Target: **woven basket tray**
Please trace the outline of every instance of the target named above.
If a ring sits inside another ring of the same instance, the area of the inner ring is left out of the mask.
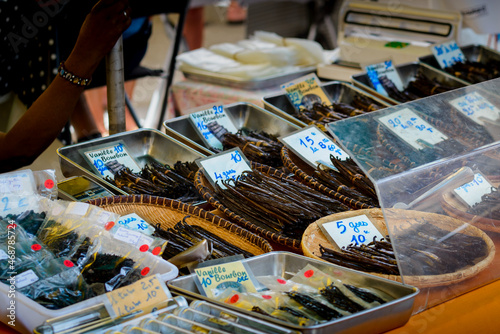
[[[88,202],[90,204],[96,205],[105,209],[105,210],[124,215],[135,213],[155,227],[159,223],[161,228],[172,228],[178,222],[182,220],[186,215],[191,216],[185,220],[187,224],[199,226],[220,237],[238,247],[255,255],[258,255],[273,251],[269,242],[261,237],[199,207],[166,198],[146,195],[130,195],[128,196],[118,196],[95,199]]]
[[[420,288],[447,285],[457,283],[472,277],[487,267],[492,261],[495,255],[495,247],[493,242],[483,231],[473,226],[469,225],[460,232],[469,235],[481,237],[485,242],[489,250],[488,255],[474,266],[462,269],[453,273],[437,275],[419,276],[405,276],[405,284],[415,285]],[[442,229],[452,231],[459,227],[463,226],[464,222],[451,217],[437,214],[414,211],[409,211],[394,209],[386,210],[389,215],[398,215],[391,218],[391,222],[397,221],[398,227],[403,229],[410,227],[413,221],[425,218],[430,223],[435,224]],[[339,249],[336,245],[332,245],[324,235],[317,223],[313,223],[308,227],[303,235],[302,242],[302,248],[304,255],[315,259],[324,260],[319,257],[321,254],[319,245],[339,251]],[[338,220],[355,215],[360,215],[367,214],[371,216],[373,224],[378,228],[383,235],[387,234],[384,217],[381,209],[366,209],[340,213],[321,218],[318,222],[326,222]],[[378,276],[401,282],[401,277],[394,275],[386,275],[375,273],[371,273]]]
[[[238,215],[226,207],[214,197],[214,189],[210,183],[204,175],[201,169],[195,174],[195,185],[198,191],[209,204],[220,211],[231,221],[269,240],[288,247],[299,250],[301,240],[285,237],[273,231],[268,230],[256,225],[253,223]],[[294,175],[287,175],[280,171],[272,167],[252,162],[252,168],[269,175],[277,175],[284,178],[294,177]]]
[[[315,169],[305,162],[285,146],[283,146],[281,153],[281,157],[285,167],[293,173],[300,181],[321,192],[345,204],[354,209],[364,209],[373,208],[373,206],[357,201],[325,186],[317,181],[312,175],[313,175]]]

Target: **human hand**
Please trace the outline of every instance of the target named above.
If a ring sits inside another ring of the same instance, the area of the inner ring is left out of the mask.
[[[123,32],[128,28],[131,23],[131,11],[128,0],[99,0],[87,16],[82,26],[76,43],[66,63],[69,69],[74,71],[83,77],[89,77],[95,69],[104,56],[109,53]]]

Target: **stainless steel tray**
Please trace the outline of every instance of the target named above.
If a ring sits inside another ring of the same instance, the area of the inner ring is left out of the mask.
[[[403,325],[407,322],[412,313],[415,298],[419,291],[417,288],[329,263],[288,252],[272,252],[243,260],[249,266],[251,271],[255,276],[274,275],[288,279],[304,268],[308,264],[312,264],[320,270],[335,276],[340,275],[344,278],[355,278],[360,285],[378,289],[392,296],[394,300],[376,307],[338,319],[317,325],[302,327],[256,313],[244,310],[228,304],[212,300],[200,294],[195,282],[195,274],[179,277],[166,283],[173,293],[197,300],[205,300],[218,305],[256,317],[309,334],[346,333],[381,333]]]
[[[351,104],[356,93],[374,100],[374,102],[386,107],[390,106],[390,104],[365,91],[358,88],[349,83],[337,81],[332,81],[334,82],[325,83],[321,85],[324,90],[330,99],[333,101]],[[295,110],[285,93],[281,93],[265,96],[263,99],[264,108],[299,126],[302,128],[307,126],[307,124],[293,116]]]
[[[457,88],[463,87],[467,85],[453,76],[443,71],[439,71],[433,68],[418,62],[405,63],[407,64],[396,65],[395,67],[400,77],[404,87],[406,87],[411,80],[414,79],[418,71],[421,70],[425,76],[431,80],[435,80],[444,85]],[[401,104],[402,103],[392,98],[381,95],[372,86],[368,76],[366,73],[362,73],[351,76],[354,85],[384,100],[393,105]]]
[[[223,106],[224,109],[234,122],[237,129],[245,127],[251,130],[258,131],[258,130],[277,135],[285,135],[301,128],[295,124],[251,103],[240,102]],[[184,115],[164,122],[165,132],[168,135],[180,141],[206,155],[210,155],[214,153],[204,143],[189,118],[189,115]]]
[[[192,69],[183,69],[182,72],[187,79],[209,83],[224,86],[246,90],[256,90],[270,88],[279,88],[279,85],[312,72],[316,71],[316,66],[305,66],[296,71],[277,75],[260,78],[261,79],[246,80],[236,77],[227,75],[219,74],[207,71]]]
[[[189,147],[175,139],[166,135],[155,129],[138,129],[101,138],[78,144],[71,145],[60,148],[57,151],[62,172],[65,177],[85,175],[104,187],[112,191],[116,194],[128,194],[123,191],[96,174],[89,162],[81,152],[90,150],[104,146],[109,143],[120,141],[124,143],[129,153],[134,159],[140,168],[144,167],[152,159],[164,164],[173,164],[178,161],[193,161],[207,156]]]
[[[494,50],[481,45],[469,45],[467,46],[460,47],[464,55],[468,60],[481,63],[486,63],[491,60],[500,61],[500,53]],[[439,65],[433,54],[425,56],[419,57],[418,60],[425,65],[430,67],[444,74],[451,75],[443,70]],[[454,77],[457,80],[461,82],[465,85],[471,85],[474,84],[465,80]]]

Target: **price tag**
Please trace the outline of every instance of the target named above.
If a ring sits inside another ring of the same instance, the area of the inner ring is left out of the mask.
[[[223,190],[226,187],[220,181],[230,179],[236,179],[245,171],[252,171],[251,165],[239,148],[236,148],[202,159],[196,161],[199,166],[203,168],[204,174],[214,186],[216,182]]]
[[[19,171],[6,173],[0,175],[0,193],[5,194],[36,194],[36,184],[32,170],[23,170]]]
[[[195,269],[196,276],[202,288],[205,295],[210,298],[216,297],[227,288],[233,288],[241,292],[257,292],[254,284],[242,261],[235,261],[222,264],[204,267]]]
[[[471,207],[480,202],[483,195],[491,193],[493,187],[485,178],[481,173],[474,173],[474,180],[459,187],[453,190],[465,203]]]
[[[15,276],[15,282],[16,288],[20,289],[29,285],[39,280],[39,278],[32,269],[29,269],[24,272],[19,274]]]
[[[373,224],[371,220],[365,215],[356,216],[347,218],[340,220],[319,224],[326,237],[334,244],[336,244],[341,248],[346,247],[351,244],[358,245],[371,243],[376,236],[376,240],[380,240],[384,237]]]
[[[368,76],[370,81],[374,88],[378,93],[388,97],[389,96],[379,80],[382,76],[386,76],[395,86],[399,91],[404,91],[404,86],[400,77],[396,69],[393,64],[392,60],[386,60],[386,61],[379,63],[365,66],[365,70]]]
[[[315,126],[310,126],[296,131],[289,135],[278,138],[285,145],[299,156],[310,165],[315,168],[316,168],[319,162],[335,169],[330,160],[330,154],[341,160],[349,159],[349,155],[340,148],[323,133],[320,129]]]
[[[238,130],[229,116],[224,109],[222,105],[218,106],[214,106],[210,109],[208,109],[198,112],[191,113],[189,116],[192,123],[202,139],[209,147],[213,147],[222,150],[223,146],[221,142],[209,131],[207,125],[212,122],[216,121],[220,125],[224,127],[225,129],[231,133],[236,133]]]
[[[124,216],[121,216],[117,222],[120,225],[132,230],[138,231],[144,234],[151,235],[155,230],[155,228],[148,223],[143,219],[135,213],[134,213],[129,214]]]
[[[149,246],[153,243],[153,239],[145,235],[140,232],[136,231],[120,226],[113,234],[114,238],[123,242],[136,246],[141,247],[139,246],[145,245]]]
[[[455,41],[450,41],[442,44],[436,45],[431,46],[431,50],[433,54],[438,62],[439,66],[443,69],[449,67],[458,62],[465,62],[466,58],[462,51],[459,47]]]
[[[313,73],[281,85],[280,87],[284,92],[296,110],[300,110],[301,108],[311,109],[314,103],[322,103],[330,105],[331,101],[320,85],[320,81],[314,73]]]
[[[476,92],[472,92],[448,102],[458,110],[470,118],[475,122],[481,125],[485,125],[481,118],[489,119],[493,121],[497,121],[500,117],[500,110],[493,105],[486,99],[483,96]]]
[[[134,313],[140,311],[141,314],[150,313],[167,305],[171,296],[162,280],[156,275],[144,278],[131,284],[112,291],[106,294],[107,298],[104,303],[107,310],[111,318],[114,318]]]
[[[415,149],[419,150],[427,147],[427,144],[433,145],[449,138],[425,121],[414,112],[408,108],[405,108],[385,116],[379,117],[378,120],[380,122],[395,134],[401,138]]]
[[[85,216],[90,207],[90,205],[86,203],[78,202],[69,202],[66,210],[66,214],[71,214],[81,216]]]
[[[121,166],[128,167],[133,172],[140,172],[140,168],[131,156],[123,143],[117,143],[117,144],[94,150],[85,152],[84,154],[91,163],[94,169],[97,171],[98,175],[105,177],[107,176],[113,178],[115,172],[123,167]]]

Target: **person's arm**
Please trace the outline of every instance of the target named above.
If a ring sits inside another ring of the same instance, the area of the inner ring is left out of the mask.
[[[84,92],[84,87],[76,85],[57,75],[53,81],[8,133],[0,133],[0,172],[10,171],[30,164],[55,140],[70,117],[80,96]],[[90,78],[103,57],[111,50],[122,33],[130,24],[130,11],[127,0],[101,0],[96,4],[83,23],[79,36],[72,52],[65,62],[65,68],[70,72],[82,78]]]

